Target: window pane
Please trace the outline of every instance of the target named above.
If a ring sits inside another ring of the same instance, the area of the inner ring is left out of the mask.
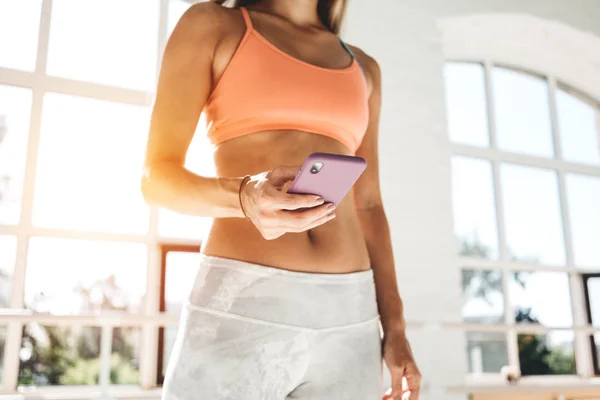
[[[2,0],[0,3],[0,38],[11,38],[7,40],[0,40],[0,66],[10,68],[28,71],[34,71],[35,67],[39,30],[42,0]]]
[[[0,85],[0,224],[13,225],[19,222],[21,207],[24,178],[26,154],[29,132],[32,94],[30,89]]]
[[[550,265],[565,265],[564,242],[556,173],[553,171],[510,164],[502,164],[501,171],[502,195],[504,208],[505,220],[506,240],[509,260],[513,260]]]
[[[592,103],[573,93],[563,90],[557,90],[557,109],[562,155],[565,160],[569,161],[596,165],[600,164],[600,146],[598,142],[600,123],[600,109]]]
[[[459,237],[461,247],[460,254],[466,256],[473,256],[494,259],[498,259],[498,248],[497,227],[491,164],[487,161],[473,158],[454,156],[452,160],[452,185],[454,224],[455,234]]]
[[[183,14],[191,5],[190,1],[184,0],[170,0],[168,8],[168,25],[167,30],[168,28],[167,36],[170,36],[177,23]]]
[[[567,273],[559,272],[514,272],[510,287],[510,297],[514,309],[515,321],[522,324],[537,323],[552,327],[567,327],[573,325],[569,284]]]
[[[24,327],[21,349],[19,353],[20,361],[18,384],[22,386],[71,385],[94,385],[98,384],[100,365],[99,361],[101,329],[96,327],[79,327],[45,326],[35,323],[31,323]]]
[[[575,374],[576,372],[572,332],[561,332],[557,331],[545,335],[527,334],[518,334],[518,341],[519,355],[521,370],[522,376],[537,375],[564,375]]]
[[[54,314],[77,314],[107,310],[127,311],[134,313],[139,311],[146,290],[147,247],[142,244],[55,238],[32,237],[29,242],[27,268],[25,286],[25,303],[28,308],[37,312],[46,312]]]
[[[140,329],[136,328],[114,327],[113,332],[110,379],[110,383],[115,384],[135,384],[139,383],[139,364],[140,338]]]
[[[589,307],[591,315],[591,323],[595,326],[600,326],[600,277],[596,277],[594,278],[589,278],[587,281],[587,288],[589,299]]]
[[[212,224],[212,218],[207,218],[181,214],[172,211],[167,209],[161,208],[159,211],[159,232],[162,237],[202,240],[208,232]],[[205,114],[201,114],[198,126],[188,150],[186,157],[185,167],[192,172],[204,176],[212,177],[216,176],[215,168],[213,160],[213,147],[210,143],[206,135],[205,129],[206,123],[205,118]]]
[[[600,179],[595,177],[571,174],[565,174],[567,198],[573,244],[574,260],[576,267],[591,268],[600,270],[600,194]]]
[[[183,304],[186,301],[194,283],[200,262],[200,254],[189,252],[177,252],[171,251],[167,253],[166,264],[165,291],[165,311],[173,315],[179,315]],[[162,370],[164,375],[176,336],[178,327],[176,326],[164,327],[163,360]]]
[[[157,65],[159,0],[105,0],[98,2],[89,2],[65,0],[53,0],[47,72],[52,75],[79,80],[143,90],[153,89]]]
[[[0,387],[2,387],[3,375],[3,367],[4,355],[4,351],[6,340],[6,326],[0,326]]]
[[[168,326],[164,328],[164,332],[162,368],[162,376],[166,376],[165,375],[170,357],[177,334],[178,330],[178,326]]]
[[[546,81],[534,76],[503,68],[494,68],[492,77],[493,87],[493,94],[498,147],[502,150],[544,157],[553,157],[554,153],[551,129],[548,86]]]
[[[451,140],[456,143],[485,147],[489,146],[489,138],[487,104],[485,92],[485,74],[483,66],[479,64],[459,63],[447,62],[444,67],[446,94],[446,102],[448,121],[448,127]]]
[[[159,211],[159,230],[160,236],[164,237],[175,238],[192,239],[200,241],[205,237],[212,223],[212,218],[199,217],[177,213],[168,209],[160,208]]]
[[[492,324],[504,322],[504,300],[502,282],[502,273],[499,271],[477,270],[462,270],[462,277],[463,302],[462,311],[464,322],[475,323],[481,323]]]
[[[500,373],[502,367],[508,365],[507,345],[505,333],[473,332],[467,332],[467,345],[469,369],[469,373]]]
[[[187,299],[194,283],[200,262],[200,253],[170,251],[167,253],[166,264],[165,291],[165,311],[173,315],[179,315],[181,310],[182,305]]]
[[[149,115],[148,108],[51,93],[45,96],[36,184],[33,219],[34,225],[55,228],[144,234],[148,229],[148,207],[143,198],[140,187]]]
[[[17,241],[16,237],[7,235],[0,235],[0,308],[6,308],[10,307],[12,288],[12,282],[16,263]]]

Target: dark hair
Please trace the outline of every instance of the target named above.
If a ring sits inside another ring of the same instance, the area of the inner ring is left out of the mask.
[[[347,6],[347,0],[319,0],[317,8],[318,15],[322,23],[332,32],[336,34],[340,34],[341,25]],[[242,6],[249,6],[257,3],[261,0],[210,0],[221,5],[226,5],[235,8]]]

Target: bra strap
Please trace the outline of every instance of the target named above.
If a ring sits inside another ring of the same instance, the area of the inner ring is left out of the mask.
[[[351,56],[353,58],[355,58],[354,54],[351,50],[341,38],[339,38],[339,40],[341,44],[344,48]]]
[[[356,58],[354,54],[344,41],[339,37],[338,37],[340,42],[344,48],[351,56],[356,62],[360,68],[363,73],[363,75],[365,74],[361,64],[360,63]]]
[[[245,6],[240,6],[239,8],[241,12],[244,19],[246,25],[247,31],[249,31],[253,29],[253,25],[248,11]]]

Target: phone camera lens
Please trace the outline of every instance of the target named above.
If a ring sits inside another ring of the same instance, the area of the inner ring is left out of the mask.
[[[321,169],[323,165],[323,163],[321,162],[317,162],[311,166],[310,171],[313,175],[314,174],[318,173]]]

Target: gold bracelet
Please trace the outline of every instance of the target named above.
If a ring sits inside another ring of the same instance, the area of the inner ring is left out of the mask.
[[[244,215],[245,218],[249,218],[248,217],[245,212],[242,202],[241,195],[242,189],[244,185],[247,181],[251,179],[251,175],[245,175],[243,179],[240,184],[240,186],[238,192],[238,196],[241,210]]]

